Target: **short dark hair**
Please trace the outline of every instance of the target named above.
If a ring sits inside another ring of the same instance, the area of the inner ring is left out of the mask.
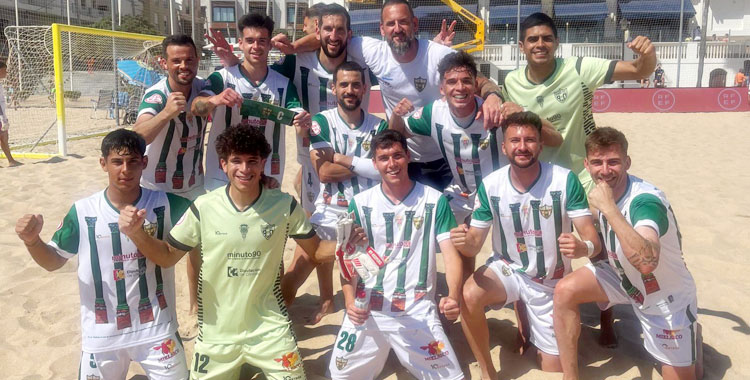
[[[334,69],[333,76],[333,84],[337,83],[337,74],[341,71],[357,71],[360,73],[363,86],[365,82],[365,77],[364,70],[359,64],[353,61],[344,61]]]
[[[538,12],[530,15],[523,20],[520,25],[520,37],[521,41],[525,40],[526,33],[527,29],[537,26],[544,25],[548,26],[552,31],[555,38],[557,38],[558,34],[556,26],[553,19],[545,13]]]
[[[622,132],[611,127],[601,127],[595,129],[586,139],[585,144],[585,148],[587,155],[592,151],[595,151],[613,146],[619,146],[624,154],[627,155],[628,149],[628,142],[625,136]]]
[[[303,15],[303,17],[310,18],[319,18],[320,15],[322,10],[328,6],[328,4],[322,3],[317,3],[308,7],[305,11]]]
[[[382,22],[382,18],[383,10],[388,6],[402,4],[406,5],[408,7],[409,13],[411,18],[414,18],[414,12],[412,7],[408,0],[385,0],[381,8],[381,20]]]
[[[172,45],[181,46],[192,46],[196,57],[198,57],[198,53],[197,48],[193,40],[189,35],[183,34],[174,34],[166,37],[162,42],[162,47],[163,53],[165,58],[167,58],[167,48]]]
[[[351,18],[349,12],[342,6],[339,4],[333,3],[329,4],[320,10],[320,14],[318,16],[318,26],[320,27],[322,24],[322,19],[324,16],[339,15],[345,18],[346,21],[347,31],[351,31]]]
[[[504,135],[508,127],[515,125],[528,126],[533,127],[538,133],[541,138],[542,124],[540,117],[536,114],[530,111],[524,111],[520,112],[514,113],[503,119],[501,126]]]
[[[220,159],[227,160],[231,154],[242,154],[257,155],[264,159],[268,157],[271,152],[271,148],[260,128],[244,124],[229,127],[218,136],[216,142],[216,150]]]
[[[241,35],[245,28],[253,28],[264,29],[268,30],[269,38],[273,36],[273,32],[275,24],[272,18],[266,15],[258,13],[250,13],[242,16],[239,20],[237,26]]]
[[[404,151],[408,152],[408,148],[407,143],[405,136],[396,130],[389,129],[381,132],[376,135],[372,138],[371,145],[371,151],[373,154],[373,158],[375,158],[375,152],[379,149],[386,149],[390,147],[394,144],[400,144],[404,150]]]
[[[123,153],[137,154],[141,156],[144,156],[146,148],[146,143],[143,137],[133,131],[125,129],[117,129],[107,134],[102,140],[101,147],[102,157],[106,159],[112,151]]]
[[[473,78],[477,78],[478,71],[473,56],[472,56],[464,51],[456,51],[458,52],[450,53],[442,58],[438,65],[438,70],[441,81],[447,72],[457,68],[465,68]]]

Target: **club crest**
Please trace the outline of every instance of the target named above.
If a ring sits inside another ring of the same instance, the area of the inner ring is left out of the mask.
[[[426,79],[421,77],[416,77],[418,78],[414,78],[414,85],[418,92],[422,92],[425,88],[427,83],[427,80]]]
[[[424,219],[423,217],[414,217],[413,220],[413,222],[415,229],[419,229],[422,226]]]
[[[544,101],[544,97],[542,96],[537,96],[536,99],[537,104],[541,107],[543,107]]]
[[[371,150],[370,149],[370,141],[363,141],[362,144],[362,148],[367,151]]]
[[[243,240],[245,239],[249,230],[249,226],[246,224],[241,224],[239,228]]]
[[[501,267],[501,271],[504,276],[508,277],[512,275],[512,272],[510,268],[504,265]]]
[[[155,223],[151,223],[145,222],[142,227],[144,231],[145,232],[149,235],[153,237],[157,236],[156,235],[157,229],[157,224]]]
[[[336,361],[335,361],[337,369],[339,370],[343,370],[347,364],[349,360],[342,357],[336,357]]]
[[[555,91],[554,94],[555,97],[558,102],[563,103],[567,100],[568,97],[567,88],[562,88]]]
[[[273,233],[275,232],[276,226],[275,224],[266,224],[262,226],[261,227],[261,231],[264,237],[268,240],[272,237]]]
[[[552,207],[548,205],[543,205],[539,207],[539,211],[542,216],[546,219],[548,219],[552,214]]]

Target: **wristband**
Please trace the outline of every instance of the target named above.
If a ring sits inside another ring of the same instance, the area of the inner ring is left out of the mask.
[[[583,242],[587,247],[587,257],[591,258],[591,257],[594,252],[594,243],[588,240],[584,240]]]
[[[500,100],[503,101],[503,98],[499,91],[492,91],[484,95],[483,100],[486,100],[489,96],[493,94],[497,95]]]

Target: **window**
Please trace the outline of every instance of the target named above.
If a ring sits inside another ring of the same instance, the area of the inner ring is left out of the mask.
[[[304,14],[307,8],[307,3],[297,3],[297,15],[296,20],[298,28],[301,28],[304,20]],[[293,27],[295,21],[294,12],[295,8],[295,4],[295,2],[287,3],[287,27]]]
[[[252,1],[248,3],[248,14],[253,13],[266,14],[266,12],[267,6],[265,1],[261,2],[254,2]],[[273,10],[273,4],[272,3],[270,9],[271,15],[270,15],[272,18]]]
[[[236,22],[235,15],[235,7],[224,7],[214,6],[213,9],[213,22]]]

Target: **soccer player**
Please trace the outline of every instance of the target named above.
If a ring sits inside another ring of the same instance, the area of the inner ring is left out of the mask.
[[[367,245],[389,260],[378,276],[362,281],[355,277],[352,282],[343,284],[347,311],[335,343],[329,368],[333,379],[373,379],[382,370],[391,348],[413,376],[423,379],[463,379],[456,355],[438,319],[438,310],[450,320],[458,318],[461,289],[461,268],[459,255],[450,240],[450,230],[457,225],[446,198],[438,191],[409,179],[407,167],[410,158],[405,137],[396,131],[388,130],[375,136],[372,141],[372,162],[382,177],[382,183],[354,196],[349,203],[349,212],[353,213],[356,226],[351,243]],[[445,264],[449,294],[436,305],[434,299],[436,279],[436,245],[440,246]],[[370,305],[360,309],[362,303]]]
[[[665,80],[665,73],[660,63],[658,63],[654,72],[654,87],[657,88],[662,88],[666,87]]]
[[[9,167],[23,165],[13,158],[9,146],[9,122],[7,116],[7,106],[5,98],[5,91],[2,85],[0,85],[0,146],[9,163]],[[0,80],[4,79],[7,74],[7,67],[5,62],[0,62]]]
[[[150,190],[139,185],[142,171],[147,167],[146,143],[137,133],[119,128],[102,139],[100,165],[108,175],[109,183],[107,188],[74,203],[47,245],[39,237],[43,224],[43,215],[26,215],[17,221],[16,232],[33,258],[40,266],[49,271],[60,269],[70,258],[78,256],[78,275],[81,309],[82,350],[78,379],[125,379],[131,361],[139,362],[149,378],[164,379],[187,379],[188,375],[184,348],[178,334],[175,307],[174,269],[162,267],[143,256],[136,246],[118,227],[118,214],[130,206],[142,210],[140,233],[161,240],[189,206],[188,200],[172,194]]]
[[[622,133],[612,128],[606,127],[595,130],[586,140],[586,167],[597,184],[589,194],[590,205],[598,210],[599,227],[610,262],[599,261],[578,269],[558,283],[554,297],[554,325],[565,379],[578,379],[577,351],[580,332],[579,304],[596,301],[602,309],[617,304],[630,304],[641,323],[646,350],[662,364],[662,375],[665,380],[702,378],[702,366],[700,328],[697,322],[697,300],[695,283],[682,257],[681,236],[673,210],[664,193],[653,185],[628,173],[631,162],[627,152],[628,142]]]
[[[120,227],[146,256],[163,266],[173,266],[188,251],[200,246],[203,262],[200,273],[199,302],[199,334],[192,366],[192,379],[236,379],[243,364],[248,363],[262,370],[268,379],[305,379],[304,370],[280,291],[280,273],[284,246],[288,237],[293,238],[314,259],[319,240],[294,197],[277,190],[270,190],[261,185],[262,174],[271,149],[260,128],[242,124],[227,129],[218,136],[216,146],[222,168],[229,179],[230,184],[199,197],[167,236],[167,242],[160,242],[143,233],[141,226],[143,209],[129,206],[121,212]]]
[[[273,20],[268,16],[257,14],[249,14],[243,16],[238,23],[239,34],[243,37],[238,44],[244,55],[244,61],[240,64],[212,73],[206,80],[206,86],[192,103],[191,110],[193,114],[205,117],[212,112],[212,126],[208,136],[208,145],[206,153],[206,168],[205,189],[210,191],[227,184],[228,179],[219,166],[219,159],[215,148],[215,142],[219,134],[229,126],[241,123],[246,123],[261,128],[272,147],[271,156],[266,163],[265,174],[282,183],[285,155],[285,134],[280,123],[253,116],[240,115],[240,107],[244,98],[273,104],[299,112],[294,119],[294,126],[310,127],[310,115],[301,108],[294,84],[287,78],[267,66],[268,54],[271,48],[271,36],[274,26]]]
[[[594,185],[583,166],[585,137],[596,128],[593,117],[592,104],[594,92],[603,84],[621,80],[638,80],[648,77],[654,70],[656,59],[655,49],[647,37],[639,36],[627,45],[639,58],[632,61],[622,61],[585,57],[555,58],[555,53],[559,45],[557,30],[553,20],[544,13],[534,13],[523,20],[520,26],[520,38],[519,47],[525,55],[528,63],[526,67],[520,68],[509,73],[505,80],[504,89],[505,100],[515,103],[539,115],[545,123],[551,123],[563,136],[563,144],[556,148],[545,149],[540,158],[541,160],[565,167],[577,174],[585,189],[590,190]]]
[[[443,193],[449,201],[457,221],[469,224],[477,188],[484,177],[508,164],[507,158],[501,153],[502,135],[496,128],[489,130],[484,128],[483,120],[475,117],[484,101],[475,95],[476,89],[477,69],[473,57],[465,52],[454,52],[443,57],[437,68],[441,81],[440,92],[443,97],[429,103],[423,108],[414,113],[405,122],[403,118],[412,106],[408,99],[404,99],[396,105],[390,119],[389,128],[398,130],[408,138],[414,135],[428,136],[436,142],[443,157],[451,168],[453,180]],[[552,128],[543,128],[544,143],[550,145],[559,145],[562,141],[561,135]]]
[[[196,76],[199,62],[197,50],[192,39],[186,35],[170,35],[162,41],[163,56],[159,62],[169,75],[147,90],[142,98],[137,119],[133,129],[144,138],[147,144],[146,155],[152,157],[144,171],[141,180],[142,186],[152,190],[159,190],[180,195],[192,201],[205,192],[203,181],[203,142],[207,118],[188,113],[190,104],[204,87],[204,81]],[[190,314],[195,315],[197,311],[197,282],[200,260],[197,251],[188,256],[187,267],[190,307]]]
[[[490,356],[488,328],[485,315],[485,307],[491,305],[503,305],[523,299],[529,311],[531,342],[537,347],[537,358],[543,371],[559,371],[558,349],[552,329],[552,299],[555,285],[570,269],[570,259],[592,255],[600,246],[584,191],[576,175],[566,168],[538,161],[542,148],[541,119],[532,112],[517,112],[503,120],[503,140],[502,149],[510,164],[486,176],[479,186],[470,229],[464,224],[451,231],[451,239],[458,250],[464,255],[472,257],[478,254],[492,226],[492,244],[494,254],[487,264],[479,268],[465,283],[461,308],[462,326],[470,346],[481,368],[483,379],[495,379],[497,375]],[[572,225],[576,228],[581,240],[572,235]]]

